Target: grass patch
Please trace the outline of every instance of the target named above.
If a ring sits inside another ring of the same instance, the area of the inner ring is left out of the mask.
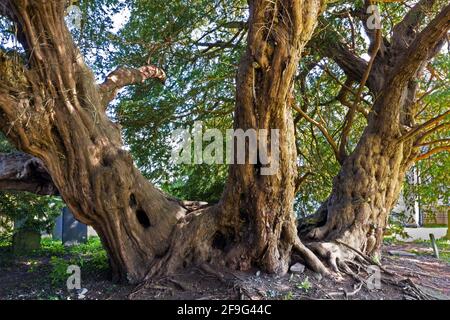
[[[98,237],[90,237],[87,243],[68,247],[64,246],[61,241],[55,241],[50,238],[45,238],[41,239],[41,248],[30,253],[21,255],[13,254],[11,247],[11,243],[4,241],[0,242],[0,268],[18,268],[22,265],[28,266],[27,273],[35,273],[40,279],[44,281],[48,280],[53,287],[64,287],[68,276],[67,269],[70,265],[76,265],[80,267],[82,276],[94,276],[103,275],[108,271],[109,267],[107,255]]]
[[[422,227],[427,228],[447,228],[447,225],[445,224],[426,224]]]
[[[445,262],[450,263],[450,240],[443,238],[436,240],[436,243],[439,250],[439,254],[440,260],[447,261]],[[414,243],[421,244],[425,244],[427,247],[432,248],[431,241],[429,240],[415,240]],[[422,254],[419,252],[414,252],[414,253],[418,254]],[[418,250],[413,250],[416,251]]]
[[[439,251],[440,260],[450,263],[450,240],[444,238],[436,239],[436,241]],[[389,245],[413,243],[417,244],[424,245],[432,250],[431,240],[416,240],[412,242],[405,242],[397,239],[393,236],[385,236],[383,240],[384,245]],[[407,250],[410,252],[419,255],[430,255],[430,253],[424,251],[419,249],[415,249]],[[396,257],[391,257],[394,258]]]
[[[76,265],[80,267],[82,274],[88,273],[95,274],[106,272],[109,268],[108,264],[108,260],[106,252],[103,248],[99,238],[93,237],[88,240],[87,243],[68,247],[62,245],[61,241],[54,241],[50,239],[44,239],[42,243],[42,248],[39,250],[42,255],[50,256],[50,264],[51,268],[50,277],[53,285],[56,286],[63,284],[64,285],[67,278],[67,268],[71,265]]]

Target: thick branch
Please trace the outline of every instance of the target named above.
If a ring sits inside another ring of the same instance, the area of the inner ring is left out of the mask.
[[[393,30],[393,45],[400,47],[406,47],[413,41],[416,34],[416,29],[424,19],[427,13],[432,7],[436,1],[434,0],[421,0],[406,14],[402,21],[395,26]]]
[[[19,191],[26,191],[41,195],[58,195],[59,193],[42,161],[30,155],[23,153],[11,153],[9,154],[0,154],[0,190]]]
[[[328,28],[325,32],[325,34],[320,36],[313,45],[316,49],[322,51],[323,55],[335,61],[348,77],[356,82],[362,82],[363,77],[368,65],[368,62],[351,51],[349,47],[340,39],[340,35],[334,31]],[[370,91],[375,94],[380,90],[381,85],[377,76],[373,70],[367,77],[366,84]]]
[[[404,54],[404,59],[399,62],[394,70],[391,82],[395,87],[407,81],[412,78],[422,64],[430,58],[430,56],[434,54],[436,49],[446,36],[450,25],[450,5],[446,5],[441,11],[420,33],[411,44]]]
[[[418,161],[427,159],[433,155],[444,151],[450,152],[450,145],[446,145],[444,146],[440,146],[430,150],[427,152],[418,156],[415,160],[416,161]]]
[[[331,43],[327,46],[327,55],[337,63],[345,73],[349,77],[356,81],[360,82],[364,73],[367,68],[367,63],[365,60],[351,52],[347,45],[341,42],[337,42]]]
[[[105,106],[113,100],[116,96],[119,90],[126,86],[145,82],[148,79],[152,78],[157,79],[163,82],[166,80],[166,76],[165,72],[161,69],[153,65],[148,65],[137,69],[131,68],[126,68],[122,67],[117,69],[108,75],[104,83],[99,86],[100,91],[102,95],[102,101]]]
[[[447,110],[447,111],[436,117],[429,120],[422,124],[415,127],[399,139],[399,143],[405,141],[414,137],[421,132],[429,128],[433,125],[443,120],[446,116],[450,115],[450,110]]]

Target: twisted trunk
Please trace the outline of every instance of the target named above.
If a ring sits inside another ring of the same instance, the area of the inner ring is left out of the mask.
[[[64,3],[60,1],[24,1],[1,1],[8,15],[19,27],[18,37],[25,49],[29,60],[27,66],[14,66],[15,77],[8,77],[8,73],[3,73],[0,101],[1,109],[0,124],[3,130],[19,149],[42,159],[62,197],[78,220],[95,228],[108,252],[114,277],[118,280],[138,281],[147,273],[149,261],[167,251],[169,237],[177,220],[186,210],[151,185],[134,166],[131,157],[123,148],[119,128],[106,117],[102,93],[95,81],[92,73],[84,63],[64,23]],[[6,91],[12,82],[19,79],[21,83],[14,83],[14,90]]]
[[[231,165],[228,183],[222,201],[222,211],[227,212],[222,219],[221,223],[232,227],[234,237],[245,243],[244,260],[240,259],[240,264],[253,262],[271,272],[286,272],[293,246],[296,242],[296,226],[293,211],[293,201],[295,193],[295,183],[297,175],[294,127],[292,115],[293,89],[293,80],[296,73],[301,53],[315,26],[317,17],[321,9],[320,1],[311,1],[302,5],[298,2],[284,1],[271,3],[266,1],[255,1],[250,4],[250,26],[247,51],[241,62],[237,78],[236,110],[234,124],[236,129],[268,129],[264,137],[269,144],[274,137],[269,129],[279,129],[279,145],[272,144],[272,148],[279,148],[278,159],[275,154],[276,150],[270,150],[269,157],[271,166],[278,162],[277,168],[273,168],[272,173],[264,174],[265,164]]]
[[[314,270],[325,273],[326,269],[317,257],[301,243],[297,236],[293,205],[297,172],[294,130],[291,106],[293,82],[303,47],[311,36],[323,4],[319,1],[310,1],[306,3],[287,1],[250,1],[249,28],[247,50],[241,60],[237,76],[236,104],[234,126],[236,130],[257,130],[258,138],[258,163],[252,165],[247,159],[245,164],[235,164],[230,166],[229,177],[220,203],[216,206],[189,214],[178,226],[174,234],[172,248],[180,248],[169,253],[152,270],[157,273],[162,268],[174,269],[182,263],[205,261],[237,269],[246,270],[255,266],[274,273],[283,273],[287,271],[293,249],[299,251],[308,265]],[[267,153],[272,171],[260,157],[262,152]],[[246,155],[255,152],[248,141],[245,148]],[[278,141],[276,133],[272,134],[271,129],[278,130]]]
[[[390,212],[398,199],[406,172],[414,162],[420,158],[420,142],[429,132],[440,129],[438,124],[450,113],[447,112],[421,125],[415,123],[418,106],[416,102],[417,81],[428,62],[440,50],[450,24],[450,5],[445,6],[428,25],[417,36],[414,30],[424,16],[424,12],[416,13],[425,6],[432,6],[435,1],[421,0],[394,29],[394,36],[389,47],[385,47],[375,58],[373,67],[367,81],[367,85],[376,99],[368,119],[368,124],[354,151],[345,160],[338,175],[334,180],[332,193],[317,214],[314,228],[310,231],[309,226],[305,224],[298,229],[302,232],[309,231],[308,236],[315,241],[309,244],[318,254],[328,259],[334,269],[346,268],[346,261],[355,257],[355,251],[349,246],[370,256],[378,256]],[[351,66],[349,61],[360,61],[346,50],[333,56],[344,71]],[[360,81],[365,69],[346,73],[355,80]],[[344,48],[334,46],[337,51]]]
[[[339,173],[335,178],[332,192],[325,204],[323,213],[326,217],[323,225],[312,230],[309,234],[309,238],[322,241],[311,245],[318,253],[329,258],[333,267],[336,271],[340,264],[354,257],[354,252],[345,248],[338,249],[340,241],[370,256],[378,257],[383,240],[384,231],[387,226],[389,215],[399,196],[404,178],[407,170],[413,162],[409,160],[412,149],[410,144],[398,143],[398,133],[380,132],[379,128],[383,125],[375,121],[365,131],[355,150],[345,161]],[[329,255],[330,250],[333,254]]]

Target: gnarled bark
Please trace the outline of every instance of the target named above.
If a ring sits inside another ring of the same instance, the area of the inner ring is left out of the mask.
[[[270,129],[279,129],[279,168],[271,175],[261,175],[261,164],[231,165],[228,181],[220,203],[215,207],[189,214],[184,222],[179,224],[175,233],[172,248],[184,248],[171,252],[164,264],[158,263],[154,269],[179,265],[181,260],[212,261],[233,268],[246,270],[253,266],[257,266],[269,272],[282,273],[287,271],[292,251],[299,251],[309,266],[316,271],[327,273],[326,269],[317,257],[301,243],[296,234],[296,223],[293,211],[293,203],[297,173],[295,140],[291,106],[292,102],[293,81],[303,48],[311,36],[323,4],[321,1],[298,2],[288,1],[250,1],[249,31],[247,49],[240,63],[237,78],[236,105],[234,124],[235,129],[268,129],[266,141],[270,143]],[[180,252],[189,252],[189,254],[177,256]],[[271,149],[272,165],[275,160]]]
[[[14,69],[14,73],[2,72],[0,91],[0,126],[17,148],[41,159],[51,175],[54,183],[76,218],[82,222],[93,226],[100,236],[109,254],[113,273],[116,280],[138,281],[145,276],[150,262],[168,249],[168,240],[177,221],[187,211],[178,202],[169,198],[149,183],[134,166],[131,157],[123,148],[118,126],[109,120],[104,112],[105,96],[110,100],[111,90],[106,90],[106,95],[95,82],[92,73],[84,63],[64,23],[64,1],[33,1],[21,0],[17,1],[1,1],[2,7],[18,27],[18,38],[26,51],[28,63],[25,67],[5,58],[2,64],[4,68]],[[102,87],[108,86],[110,78]]]
[[[382,85],[378,91],[374,85],[368,87],[376,99],[368,120],[368,124],[356,148],[344,162],[338,175],[334,181],[332,193],[316,216],[319,223],[311,231],[306,224],[300,226],[300,231],[309,231],[308,236],[316,242],[308,244],[317,252],[328,259],[336,271],[341,265],[345,270],[345,260],[354,258],[355,249],[371,256],[377,256],[383,239],[383,232],[387,225],[389,213],[397,201],[406,172],[418,157],[419,150],[416,138],[412,139],[414,130],[422,127],[415,124],[414,116],[417,112],[416,96],[417,84],[416,80],[428,62],[438,51],[447,33],[450,22],[450,6],[446,5],[437,15],[419,34],[411,34],[410,25],[420,23],[416,19],[423,19],[424,14],[408,14],[395,30],[392,44],[384,49],[385,56],[376,56],[372,78]],[[425,5],[431,5],[433,1],[421,1],[411,11],[416,12]],[[335,56],[344,70],[349,66],[342,61],[342,54]],[[431,124],[439,123],[444,117],[440,116],[432,120]],[[351,77],[358,73],[352,72]]]
[[[250,26],[247,51],[241,62],[237,78],[237,95],[235,119],[235,128],[248,129],[280,129],[280,145],[279,168],[274,175],[262,175],[257,165],[235,165],[231,167],[229,179],[222,201],[222,206],[227,213],[222,222],[232,226],[234,236],[248,244],[244,251],[247,260],[255,262],[271,272],[286,272],[292,247],[295,243],[295,220],[292,209],[297,175],[295,139],[292,112],[292,100],[293,80],[303,48],[313,32],[322,5],[318,0],[305,3],[286,1],[272,3],[261,1],[256,1],[250,4]]]

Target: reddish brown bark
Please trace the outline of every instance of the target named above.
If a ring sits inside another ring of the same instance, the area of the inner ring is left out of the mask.
[[[12,72],[2,72],[0,91],[0,126],[17,148],[41,159],[50,173],[57,188],[77,219],[94,227],[100,236],[109,254],[113,273],[117,280],[137,281],[145,276],[150,262],[167,250],[169,237],[176,222],[186,211],[178,202],[169,198],[150,184],[133,165],[131,157],[123,148],[118,126],[109,120],[104,111],[104,101],[111,98],[111,93],[108,89],[105,94],[96,84],[92,73],[85,64],[64,23],[64,3],[60,1],[21,1],[1,1],[8,15],[18,25],[18,39],[26,50],[28,62],[26,67],[5,58],[2,67]],[[110,78],[102,87],[108,86]]]
[[[411,133],[424,126],[416,125],[414,117],[418,110],[416,101],[417,79],[430,59],[438,52],[447,33],[450,23],[450,5],[445,6],[428,25],[418,35],[411,29],[420,24],[425,14],[417,14],[418,9],[422,10],[424,5],[431,6],[434,1],[421,1],[412,10],[404,19],[395,29],[394,35],[389,46],[383,46],[376,58],[367,85],[376,98],[373,109],[368,118],[368,124],[355,150],[346,158],[338,175],[334,181],[332,193],[315,218],[320,221],[320,226],[309,232],[309,237],[318,242],[309,245],[321,255],[328,259],[336,271],[340,265],[345,268],[345,261],[354,256],[354,251],[348,250],[349,246],[370,255],[378,255],[390,212],[397,201],[405,175],[410,166],[418,159],[419,148]],[[337,51],[332,56],[353,80],[360,81],[364,70],[353,70],[361,66],[357,63],[352,65],[351,61],[361,62],[342,46],[334,47]],[[431,121],[437,123],[445,117],[441,116]],[[338,245],[344,242],[347,246]]]
[[[117,280],[139,281],[148,276],[172,272],[187,265],[209,263],[242,269],[258,266],[270,272],[284,273],[287,269],[292,251],[297,250],[312,269],[326,273],[325,266],[298,239],[292,210],[296,177],[296,153],[292,115],[292,85],[304,45],[311,36],[323,3],[319,1],[250,1],[248,46],[240,64],[237,79],[235,129],[278,129],[280,136],[280,169],[273,175],[261,176],[261,164],[231,165],[229,179],[220,203],[215,206],[194,208],[164,194],[147,181],[134,166],[130,155],[124,150],[118,126],[106,118],[105,107],[121,87],[152,77],[162,79],[165,74],[151,65],[138,70],[120,69],[112,73],[102,85],[97,85],[74,44],[63,20],[64,5],[59,1],[0,0],[2,11],[17,24],[19,40],[27,53],[27,66],[2,55],[0,62],[0,126],[17,148],[42,160],[65,201],[80,221],[92,225],[100,235],[110,257],[113,274]],[[340,240],[371,253],[379,247],[381,230],[385,227],[387,215],[398,193],[403,174],[418,151],[411,139],[402,139],[408,132],[405,126],[414,126],[413,119],[409,117],[416,88],[413,81],[430,55],[430,48],[435,48],[448,28],[449,6],[421,33],[412,39],[403,54],[391,55],[396,61],[388,61],[380,55],[375,61],[374,76],[368,78],[368,87],[379,88],[373,114],[369,114],[369,123],[355,151],[345,159],[331,196],[324,208],[328,218],[325,225],[310,234],[323,242],[310,247],[327,256],[334,267],[349,256],[341,250],[335,251],[329,241]],[[375,237],[375,245],[368,251],[368,243]]]

